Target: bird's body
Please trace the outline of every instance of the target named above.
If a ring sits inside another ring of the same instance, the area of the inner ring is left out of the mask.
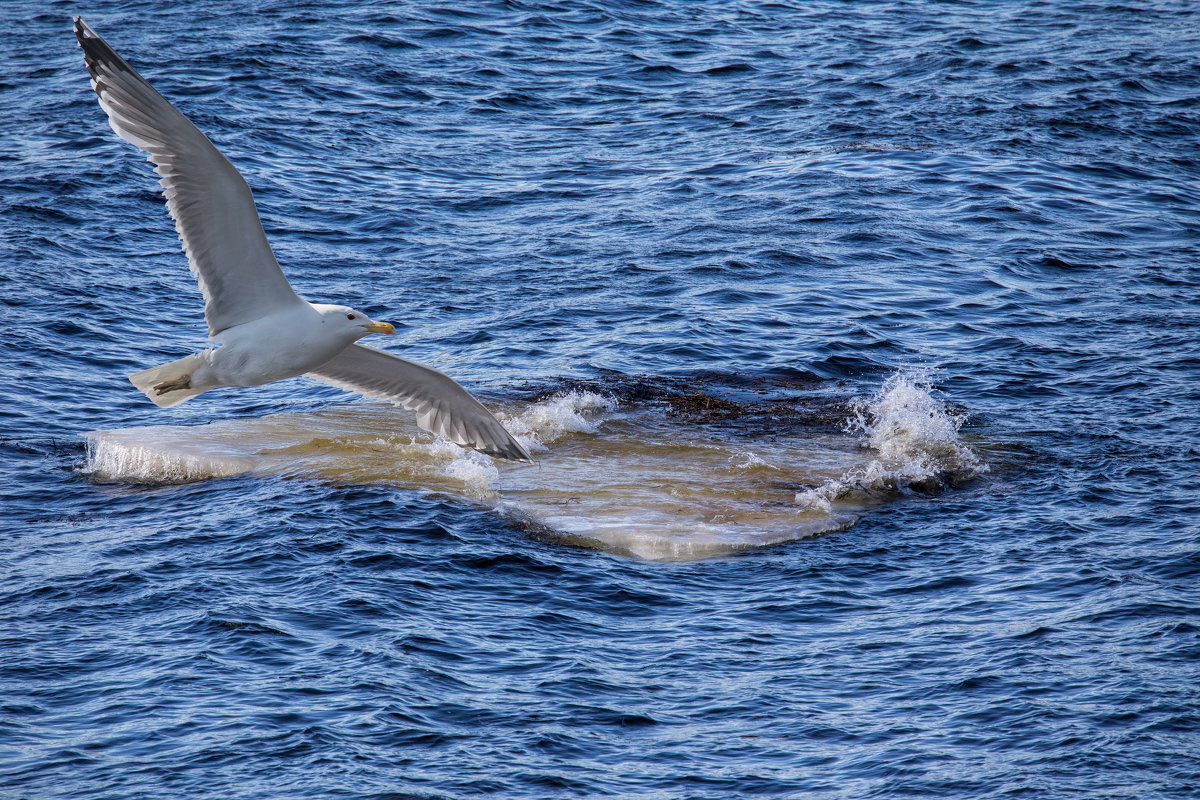
[[[368,332],[361,326],[341,324],[347,315],[357,315],[350,308],[306,303],[302,306],[277,311],[255,320],[229,328],[213,338],[221,346],[206,351],[205,366],[192,377],[193,388],[252,387],[303,375],[329,361]],[[260,346],[265,340],[273,343],[269,350]]]
[[[129,376],[132,382],[160,407],[171,407],[218,387],[252,387],[303,375],[358,393],[386,399],[418,412],[418,424],[461,445],[510,460],[530,461],[528,453],[474,397],[443,373],[356,343],[369,333],[394,333],[394,327],[346,306],[308,303],[296,294],[284,276],[266,240],[249,187],[238,172],[184,115],[168,102],[78,16],[74,26],[96,92],[116,134],[146,152],[158,174],[187,257],[204,296],[209,333],[218,346]]]
[[[164,371],[156,367],[133,376],[133,382],[161,407],[172,407],[210,389],[226,387],[253,387],[307,374],[328,362],[369,332],[389,332],[390,324],[372,322],[350,308],[305,302],[271,312],[260,318],[231,327],[212,337],[218,345],[176,362],[177,368]],[[353,324],[355,320],[366,320],[365,324]]]

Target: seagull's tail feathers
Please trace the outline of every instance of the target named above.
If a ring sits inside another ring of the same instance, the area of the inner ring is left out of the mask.
[[[183,358],[129,375],[129,380],[152,401],[161,408],[169,408],[180,404],[202,393],[208,389],[194,389],[190,387],[190,379],[195,370],[205,363],[203,354],[193,354]],[[169,388],[172,384],[181,388]]]

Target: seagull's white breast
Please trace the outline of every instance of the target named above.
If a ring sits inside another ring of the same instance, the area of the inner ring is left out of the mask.
[[[334,328],[312,305],[306,303],[299,307],[285,309],[224,331],[215,339],[223,345],[213,352],[205,381],[227,386],[255,386],[301,375],[328,361],[351,344],[357,337],[343,327]]]

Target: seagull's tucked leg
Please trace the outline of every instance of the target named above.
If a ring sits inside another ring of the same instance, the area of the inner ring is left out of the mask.
[[[189,374],[169,381],[165,381],[157,384],[153,387],[157,395],[163,395],[169,392],[174,391],[183,390],[191,388],[191,375]]]
[[[197,384],[205,388],[197,388],[192,384],[197,371],[207,364],[206,353],[198,353],[130,375],[130,381],[159,407],[167,408],[172,407],[215,387],[204,380],[202,374]]]

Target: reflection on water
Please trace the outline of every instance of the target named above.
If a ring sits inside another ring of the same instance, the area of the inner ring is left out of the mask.
[[[736,419],[736,403],[707,395],[687,395],[689,405],[724,410],[723,425],[674,413],[681,403],[623,401],[592,391],[572,390],[510,407],[500,414],[508,427],[540,461],[533,465],[498,462],[420,431],[406,411],[362,402],[304,414],[283,414],[197,426],[151,426],[91,433],[86,471],[96,480],[146,483],[185,482],[250,473],[332,481],[418,487],[487,503],[541,535],[646,559],[681,560],[710,557],[847,528],[867,509],[912,490],[929,493],[977,475],[985,467],[958,435],[963,419],[947,410],[920,380],[898,375],[888,380],[875,398],[853,404],[839,426],[813,417],[797,404],[771,404],[771,414]]]

